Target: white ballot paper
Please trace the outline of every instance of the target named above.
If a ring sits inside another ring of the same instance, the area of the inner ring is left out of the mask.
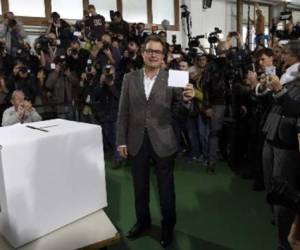
[[[182,88],[186,87],[186,86],[189,82],[189,72],[187,71],[173,70],[169,70],[168,86],[171,87],[178,87]]]

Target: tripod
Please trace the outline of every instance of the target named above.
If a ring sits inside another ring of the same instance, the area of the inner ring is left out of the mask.
[[[251,3],[250,5],[250,0],[248,2],[248,6],[247,21],[247,29],[246,42],[245,46],[247,51],[250,51],[250,19],[251,21],[250,16],[250,9]]]
[[[181,7],[183,10],[181,14],[182,21],[186,20],[185,21],[187,30],[186,28],[187,33],[188,41],[189,43],[190,41],[192,36],[191,31],[192,24],[191,15],[190,11],[188,11],[188,7],[185,5],[181,5]]]

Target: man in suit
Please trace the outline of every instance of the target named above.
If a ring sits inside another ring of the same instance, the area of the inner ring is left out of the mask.
[[[162,217],[162,231],[160,244],[164,247],[168,246],[172,242],[173,230],[176,222],[175,201],[174,180],[173,173],[175,156],[177,149],[176,139],[172,125],[172,111],[186,111],[194,95],[193,85],[189,84],[182,90],[177,88],[172,88],[168,87],[168,72],[161,69],[166,52],[165,43],[162,39],[157,36],[149,36],[146,40],[142,49],[142,54],[145,66],[140,70],[129,73],[124,76],[120,101],[117,128],[117,140],[118,150],[122,157],[126,158],[130,156],[132,163],[132,170],[135,200],[135,206],[137,222],[128,233],[127,238],[132,239],[139,237],[145,230],[150,228],[151,224],[151,220],[149,208],[149,179],[150,171],[149,162],[151,158],[156,164],[156,172],[159,192]]]

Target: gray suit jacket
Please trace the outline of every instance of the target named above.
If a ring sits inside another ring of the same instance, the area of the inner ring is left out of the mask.
[[[117,126],[117,136],[116,145],[127,145],[129,154],[134,156],[138,153],[143,141],[145,128],[147,129],[150,140],[156,154],[161,157],[166,157],[174,154],[177,150],[177,144],[175,134],[172,125],[172,113],[175,108],[176,112],[185,109],[182,98],[182,90],[177,88],[172,88],[168,87],[168,72],[164,70],[161,70],[158,75],[151,91],[148,102],[146,98],[144,88],[144,72],[143,69],[132,72],[125,75],[123,81],[119,107]]]

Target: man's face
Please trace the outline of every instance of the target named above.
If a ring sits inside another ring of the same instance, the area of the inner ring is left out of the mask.
[[[205,68],[208,62],[206,57],[204,56],[200,57],[199,57],[197,61],[198,62],[198,66],[201,68]]]
[[[297,57],[293,56],[291,53],[287,52],[286,51],[283,55],[283,59],[284,63],[288,66],[290,66],[298,62],[298,61]]]
[[[188,63],[185,61],[181,61],[179,64],[179,70],[186,71],[188,70]]]
[[[134,42],[130,42],[128,45],[128,50],[132,52],[137,52],[138,51],[138,47],[136,43]]]
[[[95,9],[93,8],[89,8],[88,11],[89,15],[95,15],[96,13]]]
[[[151,41],[146,44],[145,52],[144,50],[143,55],[143,57],[145,65],[145,67],[154,68],[160,68],[163,62],[164,57],[163,52],[163,47],[161,43],[160,42],[152,41]]]
[[[24,94],[19,92],[18,93],[17,92],[12,100],[12,103],[15,108],[16,108],[24,102],[25,98]]]
[[[111,44],[111,39],[110,35],[106,34],[104,34],[101,39],[102,42],[107,44]]]
[[[260,57],[259,62],[259,64],[262,69],[265,70],[267,67],[272,66],[273,66],[273,58],[272,56],[270,57],[264,54]]]
[[[116,23],[120,23],[122,19],[120,19],[122,18],[115,15],[113,18],[113,21]]]

